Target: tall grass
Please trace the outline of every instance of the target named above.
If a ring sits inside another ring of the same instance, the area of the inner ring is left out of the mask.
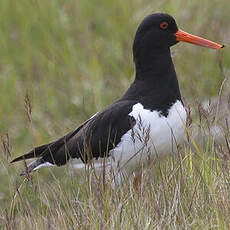
[[[230,5],[224,0],[185,1],[181,0],[157,1],[143,0],[121,1],[51,0],[14,1],[0,0],[0,134],[2,138],[0,198],[0,227],[7,229],[178,229],[229,229],[230,196],[229,179],[229,151],[228,146],[229,136],[228,127],[222,118],[223,135],[225,139],[225,144],[217,144],[210,128],[215,124],[215,118],[201,106],[200,102],[217,96],[224,78],[229,76],[230,55],[228,45],[223,54],[218,54],[214,51],[181,43],[173,48],[174,61],[178,75],[182,93],[192,110],[193,126],[198,127],[195,131],[189,129],[189,135],[195,147],[181,146],[177,155],[160,161],[156,160],[142,171],[131,177],[118,191],[111,188],[109,184],[105,186],[90,170],[81,175],[67,167],[40,170],[24,181],[18,176],[23,164],[8,165],[9,158],[23,153],[34,146],[47,142],[78,126],[81,122],[119,97],[133,80],[134,72],[132,61],[132,41],[138,24],[148,14],[161,11],[170,13],[176,18],[179,26],[184,30],[226,44],[230,42]],[[201,138],[193,139],[193,132],[205,130]]]

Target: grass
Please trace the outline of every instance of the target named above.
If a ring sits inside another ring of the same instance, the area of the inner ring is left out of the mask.
[[[188,103],[193,109],[193,126],[206,130],[204,143],[195,139],[195,150],[182,146],[177,156],[154,162],[142,172],[142,182],[137,191],[133,185],[133,177],[118,191],[114,191],[108,186],[103,188],[103,183],[90,172],[81,175],[67,167],[52,169],[42,169],[20,187],[24,179],[18,176],[23,164],[8,165],[9,155],[17,156],[37,145],[47,142],[62,135],[80,124],[84,120],[109,104],[121,95],[133,80],[134,72],[131,49],[136,27],[144,17],[153,12],[163,11],[172,14],[177,20],[179,26],[184,30],[229,45],[230,39],[229,20],[230,5],[224,0],[184,1],[180,0],[162,1],[139,0],[125,1],[101,1],[71,0],[67,1],[55,0],[24,0],[18,1],[0,0],[0,134],[2,138],[1,164],[0,173],[1,178],[0,189],[0,227],[7,229],[184,229],[230,229],[229,149],[226,145],[216,145],[208,129],[213,123],[213,117],[201,112],[200,102],[218,95],[224,77],[229,77],[230,57],[228,45],[222,53],[181,43],[173,48],[174,60],[182,93]],[[229,140],[228,128],[224,124],[226,139]]]

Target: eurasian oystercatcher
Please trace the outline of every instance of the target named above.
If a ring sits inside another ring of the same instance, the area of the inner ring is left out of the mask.
[[[162,157],[171,153],[175,152],[177,146],[183,137],[185,132],[186,112],[182,101],[177,78],[170,52],[170,47],[181,41],[214,49],[222,49],[224,46],[185,32],[179,29],[173,17],[164,13],[156,13],[146,17],[139,26],[136,33],[133,45],[133,56],[136,69],[136,73],[134,81],[122,97],[101,111],[97,113],[77,128],[59,139],[52,142],[35,148],[26,154],[16,158],[12,162],[33,158],[38,158],[28,165],[27,172],[29,173],[44,166],[61,166],[76,159],[77,167],[88,164],[92,164],[96,167],[105,167],[107,171],[113,169],[116,182],[121,183],[124,174],[128,173],[138,166],[155,157]]]

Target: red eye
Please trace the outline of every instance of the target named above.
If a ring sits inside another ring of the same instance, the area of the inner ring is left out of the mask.
[[[160,24],[160,28],[165,29],[163,30],[167,29],[168,25],[168,23],[167,22],[163,22]]]

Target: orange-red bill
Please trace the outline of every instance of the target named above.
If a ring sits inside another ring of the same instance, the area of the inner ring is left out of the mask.
[[[213,42],[203,38],[190,34],[179,29],[175,34],[177,42],[178,41],[179,41],[191,43],[196,45],[205,47],[215,49],[220,49],[224,47],[224,45],[221,45],[217,43]]]

